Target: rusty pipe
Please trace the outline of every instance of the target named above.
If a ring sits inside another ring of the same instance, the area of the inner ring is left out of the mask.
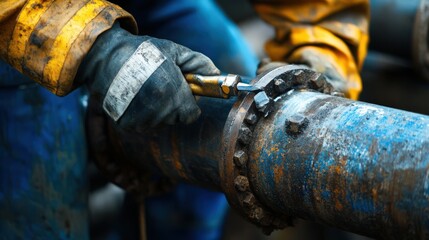
[[[318,222],[368,236],[386,239],[427,239],[429,231],[429,117],[393,109],[312,92],[295,92],[278,100],[274,114],[260,121],[254,131],[254,139],[249,147],[249,180],[257,198],[275,212],[281,212],[297,217]]]
[[[195,125],[165,127],[146,134],[127,133],[119,131],[103,114],[91,111],[93,122],[89,124],[91,149],[99,165],[118,183],[134,193],[151,191],[147,172],[156,173],[177,181],[184,181],[225,192],[231,205],[251,221],[268,231],[285,227],[296,218],[303,218],[369,236],[385,238],[426,238],[429,230],[429,172],[429,117],[310,91],[295,89],[269,96],[275,100],[273,111],[267,118],[257,112],[252,92],[237,99],[224,100],[200,97],[199,102],[203,115]],[[260,85],[264,82],[273,89],[279,89],[276,84],[293,75],[301,81],[303,70],[290,75],[287,68],[274,70],[259,77],[255,84]],[[314,81],[319,84],[319,78]],[[161,187],[155,184],[153,188]]]

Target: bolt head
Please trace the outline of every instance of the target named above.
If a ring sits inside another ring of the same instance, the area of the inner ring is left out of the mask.
[[[257,93],[254,98],[255,103],[257,108],[259,109],[264,107],[269,104],[270,100],[270,99],[264,91]]]
[[[300,69],[299,70],[295,70],[293,73],[293,75],[294,83],[299,84],[304,84],[306,81],[306,75],[308,74],[304,74],[304,70]]]
[[[246,153],[242,150],[237,150],[239,151],[235,152],[233,158],[235,165],[240,166],[238,167],[245,166],[247,163],[248,157]]]
[[[322,88],[324,86],[325,82],[326,81],[324,76],[320,73],[315,73],[310,79],[310,81],[313,87],[317,88],[318,89]]]
[[[258,116],[257,115],[253,113],[249,113],[246,117],[245,120],[248,124],[252,125],[256,124],[258,120]]]
[[[263,91],[255,95],[254,99],[256,106],[256,107],[260,113],[261,112],[264,116],[264,117],[268,116],[269,112],[270,114],[273,109],[274,103],[274,101]]]
[[[299,75],[303,74],[303,70],[296,70],[296,72],[295,70],[293,74],[296,76],[301,76]]]
[[[241,143],[245,145],[249,144],[251,140],[252,136],[252,131],[246,126],[242,126],[239,131],[238,140]]]
[[[243,204],[246,208],[250,208],[254,206],[256,202],[256,199],[253,194],[249,192],[250,193],[247,193],[245,197],[244,197],[242,202]]]
[[[234,181],[234,185],[237,191],[244,192],[249,190],[249,182],[247,177],[240,175],[236,177]]]
[[[287,89],[287,85],[285,81],[281,79],[276,79],[274,82],[274,88],[276,92],[280,93],[284,93]]]
[[[286,122],[286,132],[292,135],[296,135],[300,133],[305,129],[308,124],[309,121],[308,120],[304,115],[300,114],[295,114],[287,119]]]
[[[332,93],[334,90],[333,86],[329,84],[327,84],[324,86],[323,93],[328,94]]]
[[[256,208],[251,212],[250,217],[252,219],[257,220],[255,221],[260,221],[265,215],[264,210],[262,208],[258,207]]]

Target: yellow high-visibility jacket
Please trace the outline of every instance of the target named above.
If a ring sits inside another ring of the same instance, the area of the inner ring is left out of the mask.
[[[131,15],[116,5],[102,0],[0,0],[0,58],[8,63],[18,70],[56,94],[61,96],[67,94],[75,88],[75,76],[81,62],[91,47],[98,35],[111,28],[116,20],[121,21],[121,26],[134,33],[137,33],[137,25]]]
[[[256,10],[264,20],[275,27],[275,35],[273,39],[266,43],[266,50],[268,54],[273,61],[298,62],[305,62],[305,52],[311,51],[315,54],[319,54],[325,60],[331,62],[336,69],[347,81],[346,96],[353,99],[357,99],[362,88],[359,72],[361,68],[367,52],[368,38],[369,10],[369,0],[252,0]]]
[[[41,84],[57,95],[64,96],[76,87],[75,75],[82,60],[91,47],[98,35],[111,28],[114,22],[120,20],[121,26],[133,33],[137,32],[136,22],[131,15],[116,5],[102,0],[0,0],[0,59],[7,62],[19,71]],[[369,5],[368,0],[252,0],[256,10],[263,19],[274,26],[276,30],[276,36],[266,44],[266,51],[272,59],[277,61],[296,62],[302,60],[302,52],[309,49],[326,57],[327,61],[332,61],[337,68],[338,72],[348,80],[348,96],[356,99],[361,89],[360,77],[358,73],[366,53],[368,38],[368,19]]]

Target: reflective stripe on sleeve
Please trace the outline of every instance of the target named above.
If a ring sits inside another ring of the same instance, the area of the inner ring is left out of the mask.
[[[12,35],[7,44],[7,61],[18,70],[56,94],[61,96],[65,95],[75,88],[80,82],[74,79],[80,64],[99,35],[110,28],[116,20],[121,19],[121,26],[134,33],[137,31],[136,23],[131,15],[116,5],[104,0],[76,0],[72,1],[66,0],[28,0],[19,13]]]

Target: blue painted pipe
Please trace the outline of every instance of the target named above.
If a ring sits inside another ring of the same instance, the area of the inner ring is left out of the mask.
[[[429,117],[417,114],[313,92],[295,92],[277,98],[273,113],[256,123],[248,148],[247,170],[239,170],[240,174],[248,178],[250,191],[264,209],[289,218],[302,218],[369,236],[390,239],[412,239],[429,238]],[[144,136],[110,131],[112,144],[109,150],[115,150],[114,157],[120,160],[116,167],[127,164],[128,168],[118,179],[141,175],[151,168],[163,175],[177,181],[182,181],[226,192],[229,200],[240,198],[240,194],[228,188],[238,187],[222,171],[237,171],[224,168],[233,159],[224,158],[223,144],[225,129],[231,127],[229,119],[235,115],[229,114],[233,101],[221,101],[217,99],[204,98],[200,101],[203,117],[193,125],[162,128]],[[232,201],[232,206],[241,209],[243,204]],[[131,178],[130,182],[134,183],[135,179]],[[116,168],[110,164],[109,168]]]
[[[364,235],[388,239],[428,239],[429,232],[429,117],[412,113],[312,92],[295,92],[278,100],[274,114],[260,121],[254,132],[254,140],[250,146],[249,167],[250,183],[257,197],[264,205],[277,212],[333,226]]]

